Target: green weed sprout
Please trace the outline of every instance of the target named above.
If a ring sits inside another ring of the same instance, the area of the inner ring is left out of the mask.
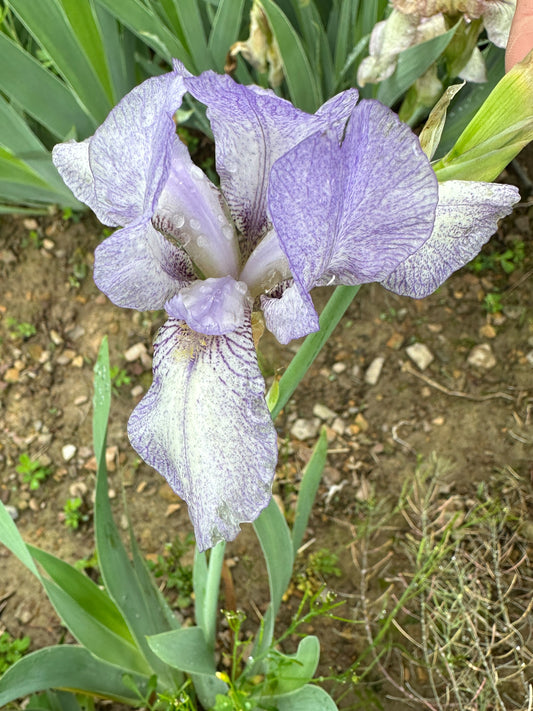
[[[29,485],[30,490],[37,490],[40,486],[40,485],[52,472],[51,468],[40,463],[38,459],[32,460],[28,454],[24,453],[19,456],[19,463],[16,468],[17,473],[22,474],[22,482]]]

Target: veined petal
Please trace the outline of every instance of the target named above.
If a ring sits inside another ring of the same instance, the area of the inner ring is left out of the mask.
[[[262,295],[260,299],[266,326],[273,334],[281,344],[286,344],[295,339],[319,330],[319,319],[310,295],[301,289],[297,283],[292,283],[286,287],[278,298],[272,296]]]
[[[269,502],[277,457],[276,434],[264,397],[264,382],[257,364],[248,311],[246,324],[233,333],[223,336],[203,336],[192,331],[181,321],[171,320],[159,331],[154,347],[154,381],[149,391],[131,415],[128,428],[131,443],[143,459],[162,474],[176,493],[188,503],[199,549],[204,550],[223,540],[233,540],[238,533],[240,522],[252,522]]]
[[[433,232],[429,240],[423,244],[421,248],[399,265],[382,283],[387,289],[402,295],[406,295],[416,298],[422,298],[432,293],[455,271],[463,266],[477,255],[481,248],[496,230],[498,220],[512,212],[512,206],[521,198],[516,187],[507,185],[465,181],[447,181],[439,185],[439,200]]]
[[[281,282],[292,277],[287,259],[279,243],[278,237],[274,230],[270,230],[257,245],[247,261],[239,278],[248,285],[252,296],[256,296],[271,289]]]
[[[341,146],[333,135],[317,133],[305,140],[277,161],[272,169],[269,191],[269,210],[282,247],[287,256],[293,276],[304,290],[308,291],[319,282],[354,284],[383,280],[405,259],[417,250],[431,234],[437,200],[437,180],[416,136],[387,108],[374,101],[362,101],[353,112]]]
[[[236,234],[223,208],[223,197],[199,167],[194,164],[185,145],[175,137],[169,174],[158,200],[152,222],[156,228],[172,236],[181,244],[201,271],[208,277],[237,276],[239,264],[238,244]]]
[[[167,177],[175,127],[172,117],[181,104],[182,98],[186,90],[181,76],[176,71],[148,79],[125,96],[110,113],[92,137],[79,144],[73,141],[57,145],[53,152],[53,160],[62,177],[77,198],[88,205],[95,213],[102,223],[113,226],[120,225],[125,226],[138,221],[144,216],[151,216],[154,203]]]
[[[205,280],[198,280],[184,288],[165,305],[165,309],[171,318],[183,320],[191,328],[198,333],[212,335],[222,335],[233,331],[243,325],[245,318],[245,311],[249,310],[252,301],[245,283],[227,276],[220,278],[209,278]]]
[[[143,224],[129,227],[118,230],[100,244],[95,250],[94,278],[96,285],[114,303],[118,306],[140,310],[148,310],[159,309],[184,286],[196,278],[190,259],[180,248],[173,244],[151,226],[149,221]]]
[[[300,141],[314,132],[339,123],[343,126],[357,98],[356,90],[344,92],[328,102],[313,116],[297,109],[289,102],[276,96],[273,92],[254,86],[244,86],[236,83],[227,75],[218,75],[208,70],[198,77],[185,78],[185,82],[190,93],[205,104],[215,138],[217,170],[221,181],[221,188],[228,202],[234,222],[247,239],[249,246],[247,256],[268,228],[268,222],[266,198],[270,169],[275,160]]]

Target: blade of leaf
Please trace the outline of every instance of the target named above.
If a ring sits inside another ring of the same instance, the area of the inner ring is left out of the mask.
[[[146,635],[167,631],[170,626],[164,611],[159,607],[154,605],[154,596],[145,591],[146,578],[143,574],[140,579],[134,563],[131,562],[113,518],[108,493],[107,472],[105,462],[105,453],[107,422],[109,414],[111,386],[107,339],[103,339],[95,367],[94,396],[93,436],[95,453],[98,464],[95,503],[95,536],[98,559],[107,592],[121,611],[136,642],[150,666],[167,684],[179,684],[181,680],[153,654],[146,641]]]
[[[151,7],[147,6],[138,0],[95,0],[104,7],[126,27],[167,61],[169,65],[174,57],[183,62],[188,69],[194,69],[194,63],[190,54],[175,35],[162,21]]]
[[[314,448],[312,455],[305,468],[301,482],[296,507],[295,519],[292,532],[293,550],[293,554],[295,557],[303,539],[318,487],[326,461],[328,444],[327,439],[326,429],[322,428],[320,436]]]
[[[29,127],[27,122],[22,115],[15,110],[4,98],[0,95],[0,146],[4,147],[16,157],[22,160],[48,184],[53,186],[56,191],[65,193],[65,198],[69,199],[71,195],[70,191],[66,188],[51,160],[51,156],[49,152]]]
[[[244,0],[220,0],[209,37],[208,46],[212,56],[215,70],[219,72],[223,72],[227,54],[232,44],[237,41],[242,21],[242,15],[244,4]]]
[[[94,72],[99,79],[112,107],[121,97],[116,95],[111,78],[102,32],[91,0],[60,0],[61,4],[79,44],[92,67]]]
[[[41,575],[26,545],[13,520],[2,502],[0,500],[0,542],[7,548],[41,581]]]
[[[420,44],[409,48],[400,53],[396,69],[392,76],[380,83],[377,92],[376,99],[388,106],[393,106],[416,80],[425,73],[430,66],[445,50],[461,23],[457,22],[452,28],[445,33]]]
[[[312,0],[302,4],[300,0],[293,0],[293,6],[299,22],[300,31],[304,41],[307,56],[312,64],[312,71],[322,80],[323,96],[331,97],[335,84],[335,80],[332,55],[330,49],[327,35],[317,8]]]
[[[27,546],[35,560],[41,564],[52,580],[44,579],[43,584],[56,611],[76,639],[99,658],[133,671],[148,674],[150,670],[142,656],[135,646],[133,638],[119,610],[106,593],[99,588],[95,583],[67,563],[46,552],[32,546]]]
[[[300,38],[286,16],[272,0],[260,0],[261,4],[278,45],[283,63],[285,77],[292,102],[301,109],[311,113],[317,110],[322,103],[322,98],[317,78],[312,70]]]
[[[194,626],[150,636],[147,638],[151,651],[166,664],[178,670],[193,674],[214,676],[216,672],[213,652],[208,646],[205,639],[203,630],[199,627]]]
[[[116,19],[109,13],[107,9],[98,3],[94,7],[98,24],[100,28],[102,39],[106,54],[115,99],[115,103],[135,86],[135,79],[134,72],[136,68],[135,45],[131,33],[124,28],[120,27]]]
[[[121,703],[136,704],[147,694],[148,677],[136,674],[125,675],[123,669],[97,659],[87,649],[71,645],[62,645],[42,649],[24,656],[6,671],[0,679],[0,708],[16,699],[47,689],[65,689],[111,699]],[[142,696],[137,695],[124,681],[126,675]]]
[[[318,638],[313,635],[306,635],[300,642],[295,654],[285,654],[279,653],[274,656],[272,665],[275,671],[267,683],[268,694],[263,695],[264,704],[268,706],[268,701],[274,697],[279,699],[282,695],[293,693],[312,680],[319,662],[320,652],[320,644]]]
[[[112,107],[113,103],[106,94],[104,87],[88,60],[84,50],[68,21],[58,0],[41,0],[37,3],[32,0],[10,0],[10,5],[17,16],[52,60],[59,73],[72,88],[89,115],[99,124],[103,121]]]
[[[186,43],[184,43],[190,54],[194,64],[194,73],[199,73],[202,71],[213,68],[213,64],[211,56],[207,46],[207,42],[204,27],[197,0],[160,0],[161,4],[167,13],[168,16],[174,20],[174,29],[180,29]]]
[[[262,635],[256,635],[253,657],[259,657],[266,652],[273,638],[275,618],[279,609],[283,595],[288,587],[292,573],[294,560],[291,535],[284,517],[273,498],[269,504],[262,512],[253,525],[262,549],[267,568],[270,594],[270,604],[263,620]]]
[[[276,707],[277,711],[337,711],[337,706],[333,700],[325,690],[315,685],[308,684],[302,687],[293,693],[275,698]]]
[[[0,74],[0,90],[19,105],[29,115],[48,129],[54,135],[61,141],[75,129],[75,137],[84,138],[93,133],[97,125],[96,121],[83,111],[70,90],[51,72],[46,69],[31,55],[0,31],[0,60],[3,68]]]
[[[278,387],[278,398],[271,412],[272,418],[276,418],[290,398],[325,343],[359,290],[361,286],[337,286],[319,318],[320,330],[307,336],[281,378]]]

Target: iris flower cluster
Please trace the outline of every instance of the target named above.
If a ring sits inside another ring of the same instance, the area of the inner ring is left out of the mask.
[[[118,306],[140,310],[165,310],[169,317],[154,339],[153,383],[130,417],[128,431],[132,446],[146,462],[159,471],[188,506],[200,551],[236,536],[241,523],[253,521],[269,502],[277,458],[276,434],[264,396],[264,381],[258,366],[252,331],[252,312],[262,310],[266,326],[282,344],[318,329],[318,317],[309,292],[317,285],[378,282],[395,293],[420,298],[432,293],[453,272],[475,256],[519,197],[514,187],[468,181],[439,182],[415,135],[390,110],[373,100],[358,101],[357,90],[347,90],[330,99],[312,116],[266,89],[236,84],[230,77],[208,71],[193,77],[178,63],[172,72],[146,80],[121,100],[91,138],[56,145],[53,161],[75,196],[91,208],[103,224],[119,228],[96,248],[94,274],[96,285]],[[186,92],[205,105],[215,140],[218,187],[195,164],[176,133],[174,117]]]

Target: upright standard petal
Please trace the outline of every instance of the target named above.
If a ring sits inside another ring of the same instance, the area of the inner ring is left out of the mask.
[[[439,185],[439,199],[433,231],[429,240],[423,244],[421,248],[399,265],[381,284],[395,293],[416,298],[422,298],[432,293],[454,272],[475,257],[497,228],[498,220],[512,212],[512,206],[521,198],[516,187],[507,185],[464,181],[448,181]]]
[[[269,501],[277,457],[276,434],[264,397],[264,382],[257,364],[248,311],[246,325],[226,336],[203,336],[193,331],[182,321],[171,320],[159,331],[154,348],[154,381],[149,391],[131,415],[128,428],[131,443],[143,459],[162,474],[176,493],[188,503],[199,549],[204,550],[223,540],[232,540],[239,533],[239,523],[253,521]]]
[[[53,153],[53,160],[62,177],[78,199],[88,204],[102,223],[113,226],[120,225],[124,226],[140,221],[143,216],[151,216],[153,205],[167,177],[175,127],[172,117],[181,104],[182,98],[186,90],[181,76],[176,71],[148,79],[125,96],[111,112],[93,136],[80,144],[69,142],[55,146]]]
[[[254,86],[241,86],[226,75],[220,76],[208,70],[198,77],[185,78],[185,82],[190,93],[207,106],[207,112],[215,138],[217,170],[221,181],[221,188],[226,198],[236,225],[248,241],[247,257],[268,228],[268,220],[266,199],[270,170],[275,160],[296,144],[314,132],[336,123],[344,124],[357,100],[357,92],[353,90],[342,93],[328,102],[313,116],[297,109],[289,102],[278,97],[271,91]]]
[[[275,163],[272,170],[269,191],[269,207],[272,220],[295,280],[307,292],[318,283],[355,284],[383,280],[405,259],[419,249],[431,233],[437,201],[437,179],[416,137],[390,110],[374,101],[362,101],[353,112],[341,145],[331,134],[317,133],[302,142]]]
[[[196,278],[191,262],[187,254],[154,229],[150,222],[117,230],[95,249],[94,279],[97,286],[117,306],[141,310],[158,310],[182,288]]]
[[[208,277],[237,276],[239,264],[238,244],[234,228],[230,223],[224,207],[224,198],[199,167],[194,164],[185,145],[176,137],[173,145],[171,162],[168,177],[159,197],[152,220],[155,227],[163,232],[169,234],[181,244],[201,271]]]

